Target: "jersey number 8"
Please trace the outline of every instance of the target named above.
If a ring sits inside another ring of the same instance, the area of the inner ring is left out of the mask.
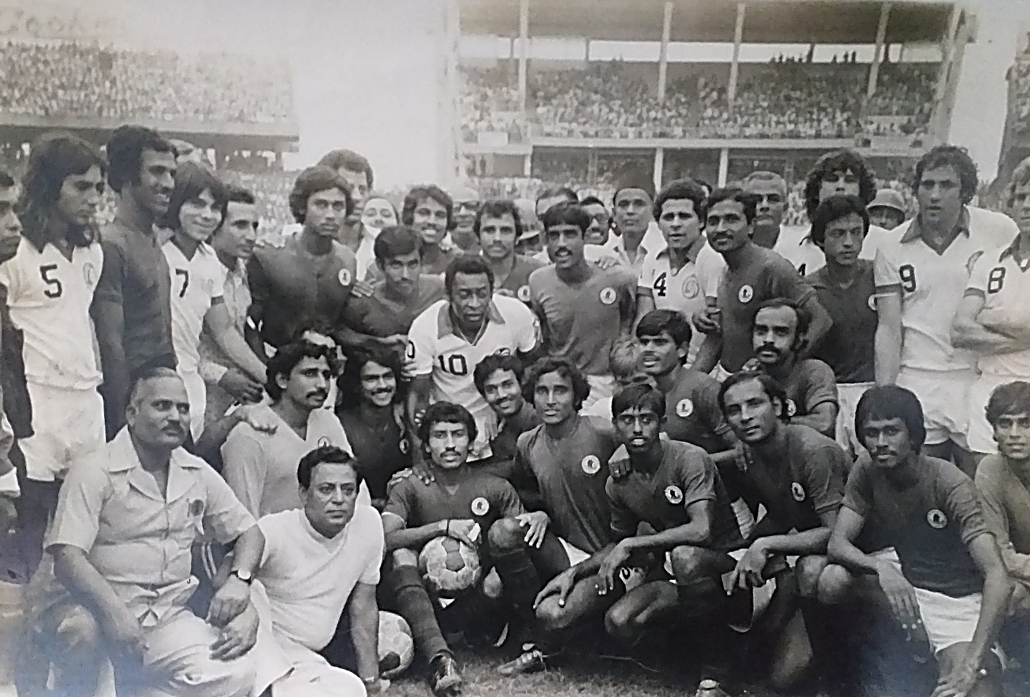
[[[987,286],[987,292],[991,294],[1000,292],[1002,289],[1006,273],[1006,269],[1003,267],[995,267],[989,274]]]

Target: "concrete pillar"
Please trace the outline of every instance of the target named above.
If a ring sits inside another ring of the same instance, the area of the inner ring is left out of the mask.
[[[728,106],[732,109],[735,100],[739,71],[739,55],[742,42],[745,17],[745,4],[741,2],[737,4],[737,8],[734,35],[734,43],[730,71],[729,81],[727,91]]]
[[[720,151],[717,186],[722,187],[726,185],[728,177],[729,153],[729,148],[722,148]]]
[[[656,193],[662,186],[663,173],[664,167],[664,147],[657,147],[655,153],[653,171],[653,180]]]
[[[888,1],[881,5],[879,21],[875,41],[874,57],[869,72],[866,93],[866,99],[872,98],[876,90],[880,65],[882,58],[881,54],[883,50],[891,5]]]
[[[667,80],[668,45],[671,37],[671,24],[673,9],[673,3],[667,1],[664,5],[663,25],[660,50],[657,95],[659,102],[664,102],[666,92]]]
[[[527,86],[528,82],[527,71],[528,49],[529,0],[520,0],[518,51],[518,90],[519,108],[523,118],[526,118],[527,98]]]

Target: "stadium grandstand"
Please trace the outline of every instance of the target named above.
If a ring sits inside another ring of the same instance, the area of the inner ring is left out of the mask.
[[[129,121],[159,129],[166,137],[184,140],[201,150],[204,158],[232,181],[242,182],[259,193],[264,229],[274,233],[290,220],[286,198],[294,177],[283,171],[283,153],[296,150],[300,132],[293,102],[292,78],[287,60],[274,57],[220,53],[196,53],[123,46],[105,19],[79,12],[70,14],[43,6],[35,13],[0,5],[0,161],[16,172],[22,168],[31,142],[41,133],[55,129],[67,129],[101,145],[113,129]],[[103,223],[113,215],[110,200],[100,215]]]
[[[530,195],[543,184],[571,184],[581,190],[605,194],[615,171],[632,160],[653,174],[656,185],[687,174],[719,185],[757,169],[775,170],[796,183],[824,151],[853,147],[868,159],[883,182],[902,189],[909,165],[932,145],[946,141],[965,45],[975,39],[975,18],[955,4],[917,1],[884,3],[846,0],[734,2],[730,0],[641,0],[632,4],[615,0],[576,0],[557,4],[543,0],[460,0],[457,4],[458,54],[455,65],[459,128],[454,138],[461,172],[489,194]]]
[[[1030,155],[1030,32],[1025,32],[1021,35],[1014,61],[1008,72],[1008,100],[1006,121],[999,158],[997,184],[1005,182],[1019,162]]]

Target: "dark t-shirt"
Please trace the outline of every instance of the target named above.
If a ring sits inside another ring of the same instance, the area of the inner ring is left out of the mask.
[[[611,508],[611,526],[616,539],[622,539],[635,535],[639,522],[647,522],[658,532],[688,524],[687,509],[691,504],[702,501],[711,501],[714,506],[714,517],[711,523],[711,537],[707,547],[718,550],[728,550],[740,548],[744,542],[728,495],[715,464],[701,448],[688,443],[670,441],[662,443],[664,456],[657,470],[650,476],[631,469],[628,475],[618,480],[607,478],[606,489]],[[624,448],[620,448],[612,458],[629,457]]]
[[[717,304],[721,314],[722,344],[720,363],[728,372],[736,372],[754,355],[752,343],[752,323],[759,306],[765,301],[774,298],[784,298],[801,305],[815,295],[814,290],[800,277],[792,264],[777,253],[760,247],[754,247],[754,253],[747,263],[737,270],[725,269],[719,286]]]
[[[718,401],[719,383],[708,375],[698,371],[682,368],[676,382],[666,395],[665,430],[670,439],[695,444],[709,453],[716,453],[726,449],[723,437],[730,429],[724,418]]]
[[[905,576],[914,586],[956,597],[982,592],[983,576],[968,551],[968,544],[977,536],[989,533],[974,483],[953,464],[936,458],[920,455],[915,467],[916,479],[903,489],[897,486],[863,454],[854,465],[848,479],[843,505],[856,512],[874,525],[896,549]]]
[[[452,248],[445,251],[440,247],[428,248],[424,248],[424,254],[422,262],[422,269],[425,274],[436,275],[442,277],[451,261],[464,253],[459,248]]]
[[[542,268],[545,264],[535,259],[521,255],[515,255],[515,262],[511,271],[503,283],[499,284],[498,288],[511,292],[516,297],[529,305],[531,300],[531,296],[528,281],[529,275],[538,268]]]
[[[789,377],[783,384],[788,398],[787,408],[789,416],[804,416],[810,414],[820,405],[826,403],[838,404],[838,395],[835,377],[829,366],[821,360],[813,359],[806,359],[796,363]],[[831,437],[836,425],[831,425],[831,432],[823,434]]]
[[[616,449],[611,424],[595,417],[576,415],[577,425],[562,441],[552,440],[543,424],[525,433],[518,440],[518,452],[515,462],[517,476],[530,476],[535,479],[546,511],[550,517],[555,533],[583,551],[593,554],[611,541],[610,511],[605,488],[608,461]]]
[[[176,361],[171,332],[170,272],[157,235],[153,230],[141,231],[131,229],[117,218],[113,223],[103,229],[100,240],[104,255],[103,266],[94,295],[94,304],[103,301],[120,304],[124,319],[122,343],[127,371],[131,375],[145,366],[157,365],[176,366]]]
[[[261,339],[268,344],[278,348],[291,341],[300,330],[311,328],[325,334],[332,334],[340,325],[356,276],[356,258],[351,250],[334,241],[330,252],[324,255],[315,256],[304,250],[299,234],[289,238],[283,247],[262,246],[256,249],[248,264],[247,271],[252,300],[250,315],[258,321]]]
[[[813,352],[813,356],[828,364],[840,384],[870,382],[875,381],[874,368],[874,344],[878,318],[875,308],[875,283],[873,275],[873,264],[872,260],[858,259],[857,264],[861,273],[849,288],[842,289],[829,282],[827,268],[823,267],[806,278],[815,291],[820,304],[826,309],[834,323]]]
[[[410,443],[395,419],[389,420],[382,429],[369,425],[361,419],[360,411],[355,404],[354,408],[338,411],[338,415],[352,449],[358,468],[366,483],[372,499],[385,499],[387,495],[387,484],[393,474],[401,470],[411,467]]]
[[[432,304],[446,297],[444,282],[439,276],[423,275],[419,278],[418,294],[408,304],[391,297],[386,290],[386,281],[378,281],[374,287],[372,297],[351,297],[343,313],[344,321],[348,327],[359,333],[377,337],[386,337],[398,334],[407,334],[414,319]]]
[[[819,514],[838,509],[843,497],[844,478],[849,462],[848,456],[835,441],[806,426],[785,424],[780,426],[786,431],[786,444],[784,456],[767,462],[751,447],[743,443],[739,445],[746,467],[725,467],[724,476],[728,489],[742,496],[753,512],[762,504],[767,512],[768,522],[763,527],[783,534],[792,530],[803,531],[823,526]]]
[[[517,443],[520,436],[525,432],[539,425],[541,421],[533,406],[523,399],[522,407],[518,413],[511,417],[504,418],[499,425],[498,433],[490,443],[492,453],[494,458],[505,461],[513,461],[517,453]]]

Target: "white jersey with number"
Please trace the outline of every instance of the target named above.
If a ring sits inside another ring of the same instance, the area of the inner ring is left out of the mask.
[[[791,227],[781,227],[779,236],[773,250],[789,261],[798,271],[802,277],[811,274],[825,266],[825,256],[822,250],[811,240],[811,226],[803,228]],[[873,260],[881,242],[890,232],[879,226],[871,225],[863,243],[859,258]]]
[[[7,300],[13,324],[24,333],[23,357],[26,377],[28,381],[57,388],[82,390],[96,387],[102,381],[93,327],[89,312],[97,282],[103,266],[103,252],[100,244],[95,242],[86,247],[74,247],[70,261],[53,244],[47,243],[40,252],[29,240],[22,238],[15,256],[0,266],[0,285],[7,287]]]
[[[496,353],[528,353],[539,345],[540,330],[537,318],[525,304],[513,298],[495,295],[488,309],[486,325],[475,342],[471,343],[458,332],[452,324],[449,300],[438,300],[415,319],[408,333],[408,358],[413,362],[413,371],[416,376],[433,376],[433,401],[448,401],[461,405],[471,412],[480,427],[494,423],[494,413],[476,388],[473,379],[473,372],[477,364],[488,355]]]
[[[192,259],[187,259],[181,250],[172,241],[168,241],[162,248],[168,263],[171,282],[171,312],[173,344],[180,370],[196,373],[199,363],[199,345],[205,317],[214,300],[223,296],[226,271],[213,249],[204,242],[199,245]]]
[[[989,326],[994,322],[1005,325],[1026,328],[1030,327],[1030,261],[1021,264],[1013,254],[1013,244],[999,252],[991,251],[982,255],[975,265],[967,285],[966,294],[984,298],[984,305],[976,318]],[[1030,347],[1026,350],[993,354],[980,354],[977,366],[982,373],[1019,380],[1027,380],[1030,376]]]
[[[667,247],[656,254],[649,255],[644,261],[638,277],[638,288],[650,290],[656,308],[680,311],[689,319],[697,312],[706,308],[705,296],[702,290],[697,267],[694,261],[688,261],[676,273],[671,269],[670,256]],[[692,364],[706,335],[696,331],[692,333],[688,351],[687,364]]]
[[[947,248],[939,252],[928,245],[920,235],[918,217],[907,221],[893,231],[892,235],[881,241],[874,265],[874,278],[878,292],[899,292],[902,304],[902,340],[901,367],[933,371],[971,370],[975,365],[976,357],[972,351],[954,348],[951,343],[951,327],[972,270],[981,255],[992,250],[999,250],[1010,243],[1018,232],[1015,222],[1006,215],[973,207],[966,207],[960,224],[964,226]]]

